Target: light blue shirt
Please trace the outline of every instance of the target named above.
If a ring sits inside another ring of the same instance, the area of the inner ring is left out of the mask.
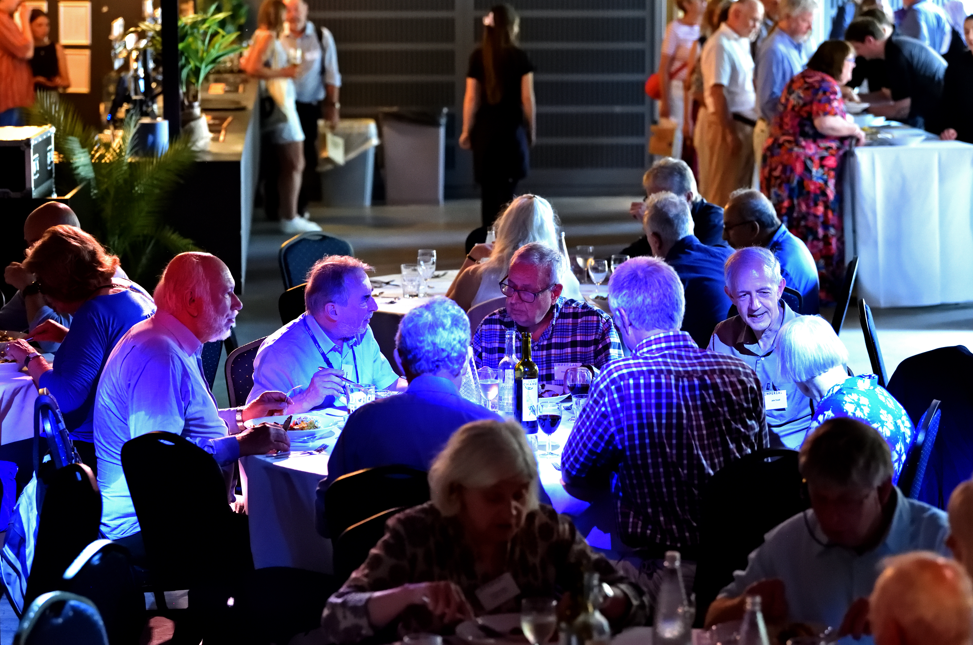
[[[335,369],[340,366],[346,378],[356,383],[373,385],[378,389],[385,389],[394,384],[398,377],[381,351],[370,326],[358,344],[344,343],[341,353],[311,315],[305,313],[270,336],[261,344],[254,361],[254,386],[248,398],[248,404],[265,391],[280,391],[294,397],[302,394],[320,368],[328,366],[321,354],[322,350]]]
[[[947,15],[940,7],[928,0],[921,0],[907,10],[898,29],[898,34],[908,36],[920,40],[934,51],[940,54],[945,54],[950,46],[952,35],[952,29]]]
[[[907,498],[895,487],[896,507],[889,531],[880,545],[871,551],[860,555],[849,549],[837,546],[825,546],[829,541],[821,530],[812,510],[790,518],[767,534],[763,545],[750,554],[746,571],[735,571],[733,582],[721,591],[720,597],[738,597],[754,582],[767,579],[781,579],[784,584],[790,621],[839,627],[848,609],[856,599],[870,596],[880,571],[883,558],[918,550],[933,551],[950,558],[952,554],[944,544],[950,528],[944,512],[926,504]],[[874,645],[871,635],[856,641],[851,636],[838,641],[841,645]]]
[[[783,224],[773,236],[767,248],[771,251],[780,263],[782,275],[786,282],[786,286],[798,291],[802,297],[802,305],[800,313],[804,315],[817,315],[819,311],[819,275],[814,259],[805,243],[791,233]]]
[[[322,101],[326,95],[324,84],[341,87],[341,77],[338,67],[336,46],[332,33],[326,28],[317,29],[311,22],[307,20],[304,32],[298,39],[289,34],[282,39],[284,46],[291,49],[299,47],[302,51],[302,63],[297,75],[294,79],[295,89],[295,101],[303,103],[314,103]]]
[[[98,484],[102,497],[101,531],[105,538],[115,540],[130,536],[140,531],[121,462],[121,448],[128,440],[155,431],[164,431],[183,436],[213,455],[219,465],[226,465],[239,458],[239,444],[235,437],[227,436],[228,426],[224,416],[233,421],[234,411],[221,413],[202,373],[201,360],[202,343],[178,320],[166,312],[158,311],[154,316],[130,328],[113,350],[103,371],[95,400],[94,425],[95,448],[98,460]]]
[[[770,122],[779,113],[779,99],[786,85],[794,76],[805,68],[810,55],[807,45],[796,41],[780,29],[776,29],[760,45],[756,63],[756,82],[757,108],[761,117]]]

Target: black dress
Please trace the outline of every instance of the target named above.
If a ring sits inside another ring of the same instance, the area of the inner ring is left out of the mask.
[[[942,100],[943,129],[952,128],[956,130],[958,140],[973,144],[973,53],[968,51],[959,56],[954,57],[948,66],[945,73]]]
[[[482,216],[484,226],[488,226],[496,219],[499,209],[513,198],[517,183],[527,175],[529,166],[529,150],[524,112],[521,100],[521,85],[523,76],[534,71],[534,67],[524,51],[515,46],[503,49],[499,71],[502,89],[502,99],[493,106],[486,100],[484,64],[482,48],[477,48],[471,55],[467,76],[477,80],[482,88],[481,99],[470,134],[474,160],[474,175],[482,190]]]
[[[41,77],[51,80],[55,79],[59,74],[59,69],[56,46],[57,47],[56,43],[51,43],[47,45],[39,47],[35,46],[33,58],[30,61],[32,72],[34,77]],[[51,88],[40,85],[35,85],[35,90],[50,90]]]

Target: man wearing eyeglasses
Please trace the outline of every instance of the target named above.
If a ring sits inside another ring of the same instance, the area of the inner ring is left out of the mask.
[[[563,390],[564,371],[571,367],[589,365],[599,369],[610,361],[623,357],[620,339],[609,315],[585,303],[560,297],[563,287],[560,275],[566,270],[563,257],[559,251],[538,243],[530,243],[520,248],[512,257],[508,274],[499,284],[506,298],[506,307],[487,316],[475,332],[472,343],[476,365],[497,368],[504,356],[506,331],[530,332],[532,339],[532,359],[538,366],[540,387],[544,390],[559,392]]]

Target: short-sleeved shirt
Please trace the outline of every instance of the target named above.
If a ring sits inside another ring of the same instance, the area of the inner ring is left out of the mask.
[[[499,77],[501,81],[502,95],[499,103],[491,105],[487,99],[486,88],[486,72],[484,68],[483,49],[478,47],[471,55],[466,77],[475,79],[479,82],[482,90],[480,105],[476,117],[477,125],[482,121],[510,126],[522,124],[524,118],[521,95],[521,78],[535,70],[525,51],[517,47],[505,47],[500,55]]]
[[[945,54],[949,49],[952,38],[952,29],[947,14],[938,6],[928,0],[920,0],[907,9],[898,30],[901,35],[919,40],[938,53]]]
[[[814,125],[814,118],[826,116],[838,116],[844,118],[846,114],[840,89],[836,81],[829,75],[815,70],[805,69],[790,80],[780,97],[780,110],[772,123],[771,137],[777,139],[788,137],[799,139],[821,140],[834,138],[820,132]]]
[[[810,55],[809,48],[805,42],[797,42],[783,30],[777,29],[761,44],[756,63],[756,82],[757,106],[760,116],[770,122],[780,109],[780,96],[788,82],[805,67]]]
[[[754,64],[750,48],[750,39],[738,35],[725,22],[716,33],[708,39],[702,50],[701,63],[705,92],[706,109],[715,113],[715,106],[711,94],[713,86],[720,85],[724,87],[724,93],[730,112],[756,120],[756,95],[753,82]]]
[[[885,62],[888,86],[894,101],[911,98],[911,106],[908,118],[909,123],[916,127],[935,128],[939,120],[940,104],[947,62],[938,54],[918,40],[893,34],[886,42],[885,53]]]
[[[699,39],[700,31],[699,25],[686,25],[675,19],[667,26],[661,50],[662,54],[670,56],[672,72],[679,71],[671,75],[672,80],[683,80],[687,78],[691,52],[693,47]]]
[[[341,87],[341,77],[338,65],[336,46],[333,36],[327,28],[318,29],[313,23],[307,20],[304,32],[297,38],[292,35],[283,36],[281,40],[289,48],[299,48],[302,52],[302,62],[297,75],[294,79],[296,101],[304,103],[317,103],[324,99],[326,93],[324,84]]]

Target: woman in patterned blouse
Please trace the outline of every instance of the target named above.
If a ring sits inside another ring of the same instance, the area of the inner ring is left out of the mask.
[[[593,553],[569,519],[558,515],[551,507],[537,504],[538,477],[536,463],[521,427],[514,422],[480,421],[461,426],[432,465],[429,477],[432,501],[390,518],[385,535],[365,562],[329,600],[322,616],[322,630],[331,643],[356,643],[375,634],[395,641],[394,627],[402,634],[416,631],[439,632],[477,614],[518,612],[522,597],[558,597],[566,591],[579,588],[584,569],[597,571],[614,592],[600,608],[615,628],[645,622],[644,592],[620,573],[603,556]],[[476,591],[508,573],[517,589],[485,607]]]

